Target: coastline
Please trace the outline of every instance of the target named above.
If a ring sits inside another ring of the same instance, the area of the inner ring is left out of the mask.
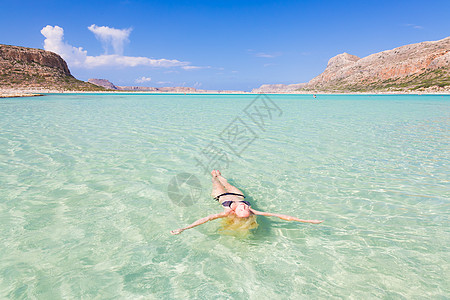
[[[29,93],[19,92],[15,92],[9,93],[11,92],[6,92],[0,91],[0,98],[10,98],[27,97],[31,97],[44,96],[44,94],[38,93]]]
[[[304,91],[277,92],[275,93],[262,93],[260,92],[256,93],[241,91],[214,91],[216,90],[197,92],[172,92],[150,91],[119,91],[115,90],[95,91],[78,91],[74,90],[72,91],[52,89],[0,89],[0,98],[30,97],[39,96],[43,96],[46,94],[138,94],[151,94],[160,95],[167,94],[190,95],[205,95],[210,94],[233,95],[450,95],[450,91],[418,92],[394,91],[390,92],[336,92]]]

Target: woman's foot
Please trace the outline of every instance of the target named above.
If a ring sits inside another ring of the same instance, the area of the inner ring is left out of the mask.
[[[222,185],[227,191],[227,192],[240,194],[243,195],[243,194],[244,193],[234,186],[228,183],[228,180],[222,176],[219,170],[216,170],[216,178]]]
[[[217,178],[224,186],[228,184],[227,179],[224,178],[221,174],[219,170],[216,171],[217,177]]]
[[[212,189],[211,196],[214,198],[221,194],[226,193],[226,191],[223,186],[218,179],[218,171],[214,170],[212,172],[211,170],[212,182]],[[219,173],[220,175],[220,172]]]
[[[217,172],[215,172],[217,180],[226,188],[227,188],[228,184],[229,186],[227,179],[226,179],[222,176],[220,171],[218,170],[214,170]]]
[[[220,172],[216,170],[212,170],[211,173],[212,179],[213,181],[218,180],[218,176],[220,175],[217,175],[221,173]]]

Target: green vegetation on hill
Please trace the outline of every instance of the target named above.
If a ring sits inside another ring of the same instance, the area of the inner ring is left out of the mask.
[[[9,61],[6,67],[4,63],[0,70],[0,88],[42,88],[63,90],[96,91],[101,91],[105,90],[104,88],[85,82],[78,80],[71,75],[67,75],[55,68],[45,66],[35,62]]]
[[[57,54],[39,49],[21,47],[4,45],[0,45],[0,89],[50,89],[64,91],[104,91],[104,88],[90,83],[78,80],[71,75],[64,60]]]
[[[297,91],[309,91],[336,92],[340,93],[351,92],[412,92],[416,91],[419,92],[431,88],[450,88],[450,71],[440,67],[439,69],[431,70],[425,72],[418,75],[411,75],[383,80],[367,82],[369,81],[363,81],[357,84],[349,84],[342,80],[335,81],[333,85],[329,85],[325,87],[309,88],[298,89]]]

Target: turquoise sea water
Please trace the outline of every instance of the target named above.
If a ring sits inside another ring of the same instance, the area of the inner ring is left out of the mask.
[[[265,109],[254,95],[53,95],[43,97],[0,99],[0,298],[21,299],[351,299],[449,299],[450,291],[450,204],[449,163],[450,96],[328,96],[272,95],[264,100],[273,110]],[[326,220],[319,225],[288,222],[272,218],[258,217],[259,227],[247,236],[228,235],[220,231],[221,223],[216,220],[173,237],[169,231],[189,224],[202,217],[222,210],[210,197],[210,176],[202,170],[201,162],[208,168],[220,168],[229,181],[243,190],[255,209],[292,215],[300,218]],[[175,187],[170,183],[181,173],[191,173],[202,186],[193,191],[186,185]],[[192,203],[181,195],[193,195],[196,203]]]

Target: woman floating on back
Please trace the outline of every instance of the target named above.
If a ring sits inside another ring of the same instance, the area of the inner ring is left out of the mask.
[[[172,234],[179,234],[185,230],[192,228],[218,218],[227,218],[231,220],[236,218],[242,221],[247,221],[252,224],[257,224],[254,220],[256,215],[269,216],[274,216],[284,220],[301,222],[306,223],[318,224],[324,222],[317,220],[304,220],[294,217],[286,215],[265,212],[257,211],[251,208],[251,204],[247,201],[244,201],[245,197],[239,189],[229,183],[221,174],[219,170],[214,170],[211,172],[212,178],[212,197],[216,200],[223,206],[224,210],[222,213],[214,214],[207,216],[196,221],[189,226],[171,231]],[[256,225],[255,226],[247,229],[254,228]]]

